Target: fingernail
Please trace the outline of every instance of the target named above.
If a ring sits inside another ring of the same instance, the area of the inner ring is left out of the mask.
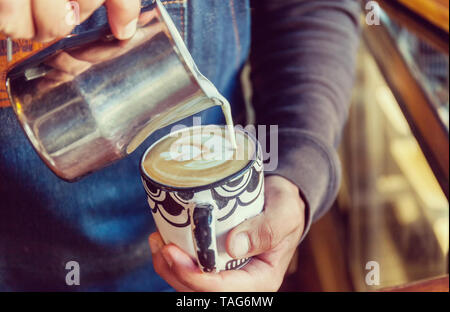
[[[119,39],[124,40],[131,39],[129,38],[133,37],[136,32],[137,28],[138,19],[137,18],[133,20],[130,23],[118,32],[120,37]]]
[[[236,258],[241,258],[247,255],[249,251],[250,247],[250,243],[248,235],[245,233],[241,233],[237,234],[232,242],[231,248],[231,252],[235,257]]]
[[[167,263],[170,268],[172,267],[173,263],[173,261],[171,255],[166,251],[168,250],[163,250],[162,253],[163,257]]]

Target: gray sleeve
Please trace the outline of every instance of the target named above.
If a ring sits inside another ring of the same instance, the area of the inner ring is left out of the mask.
[[[252,17],[252,50],[250,59],[252,68],[253,102],[256,112],[257,124],[278,125],[278,168],[266,175],[276,174],[287,178],[298,186],[307,207],[307,220],[303,238],[307,232],[312,222],[316,220],[330,208],[337,194],[341,176],[340,165],[336,150],[347,118],[354,75],[354,66],[359,40],[359,0],[256,0],[253,4]]]

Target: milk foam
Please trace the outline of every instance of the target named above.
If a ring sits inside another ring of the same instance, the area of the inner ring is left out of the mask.
[[[216,126],[207,126],[183,131],[166,137],[154,145],[146,156],[144,163],[144,167],[149,176],[158,182],[171,186],[186,187],[198,186],[208,184],[222,179],[242,169],[251,159],[254,155],[254,142],[241,132],[236,132],[236,139],[237,149],[233,148],[234,140],[230,138],[227,128]]]

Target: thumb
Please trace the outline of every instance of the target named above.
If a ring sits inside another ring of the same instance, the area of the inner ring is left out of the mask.
[[[287,233],[284,233],[283,229],[276,226],[276,220],[267,217],[267,213],[264,212],[257,216],[247,220],[232,230],[228,236],[227,243],[227,251],[230,256],[236,259],[248,257],[263,253],[274,248]]]
[[[131,38],[135,34],[137,27],[139,13],[141,8],[140,4],[140,0],[106,0],[106,5],[108,12],[108,16],[111,30],[116,38],[120,40],[126,40]]]
[[[277,246],[288,236],[299,231],[303,232],[305,212],[305,206],[299,195],[298,188],[290,182],[281,177],[274,176],[265,179],[265,203],[263,212],[260,214],[243,222],[228,233],[226,245],[228,254],[235,259],[240,259],[261,254],[273,249]]]

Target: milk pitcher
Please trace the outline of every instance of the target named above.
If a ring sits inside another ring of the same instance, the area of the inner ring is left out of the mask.
[[[200,73],[168,13],[158,0],[145,13],[145,25],[139,27],[134,37],[126,41],[120,41],[114,38],[107,27],[64,38],[12,67],[8,72],[6,82],[10,101],[20,123],[30,141],[41,158],[57,176],[67,181],[74,181],[130,154],[154,131],[216,105],[228,105],[227,101],[207,79]]]

